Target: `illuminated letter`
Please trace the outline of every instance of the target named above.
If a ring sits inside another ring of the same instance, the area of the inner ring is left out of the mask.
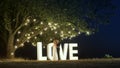
[[[49,43],[47,46],[47,53],[48,59],[53,60],[52,49],[52,48],[54,44],[53,43]]]
[[[77,54],[78,52],[78,50],[73,50],[73,48],[78,46],[78,45],[74,43],[70,43],[69,46],[69,56],[70,60],[78,60],[78,57],[77,56],[73,56],[73,54]]]
[[[68,45],[69,44],[64,44],[64,49],[63,51],[61,44],[60,47],[59,53],[60,55],[60,60],[66,60],[67,58]]]
[[[47,57],[45,55],[43,58],[42,53],[42,42],[38,42],[37,45],[37,60],[47,60]]]

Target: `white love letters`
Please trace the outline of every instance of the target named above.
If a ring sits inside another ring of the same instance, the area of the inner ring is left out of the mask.
[[[37,60],[53,60],[54,61],[55,60],[67,60],[67,56],[69,53],[69,60],[78,60],[78,56],[74,56],[74,54],[78,54],[78,50],[73,49],[79,46],[78,45],[77,43],[65,43],[63,47],[62,46],[61,44],[58,48],[59,48],[58,53],[57,51],[57,47],[55,50],[54,43],[49,43],[47,46],[47,56],[43,56],[43,51],[42,42],[38,42],[37,45]],[[59,59],[58,59],[58,55],[59,55]],[[55,55],[54,56],[54,54],[55,54]]]

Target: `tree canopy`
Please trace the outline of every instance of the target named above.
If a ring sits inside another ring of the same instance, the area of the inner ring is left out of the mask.
[[[45,43],[45,44],[55,39],[56,38],[60,40],[67,39],[65,38],[70,38],[70,39],[82,33],[86,33],[88,35],[92,33],[98,26],[99,24],[103,23],[103,24],[108,22],[111,15],[113,6],[111,2],[111,0],[1,0],[0,3],[0,24],[1,22],[0,29],[0,38],[4,40],[5,43],[6,41],[6,45],[10,45],[7,43],[10,42],[10,38],[13,39],[12,45],[16,48],[23,45],[23,43],[27,41],[34,42],[41,41]]]

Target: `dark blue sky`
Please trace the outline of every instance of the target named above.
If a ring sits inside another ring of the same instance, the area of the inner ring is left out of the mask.
[[[87,58],[93,58],[93,57],[95,58],[104,57],[105,54],[109,54],[113,56],[114,57],[120,57],[120,0],[113,0],[113,4],[116,5],[117,9],[116,7],[115,14],[115,16],[112,16],[110,20],[112,22],[108,25],[102,25],[99,30],[99,31],[94,34],[90,36],[87,36],[87,37],[83,35],[81,35],[78,37],[72,40],[72,42],[76,42],[79,43],[79,57],[84,58],[82,57]]]

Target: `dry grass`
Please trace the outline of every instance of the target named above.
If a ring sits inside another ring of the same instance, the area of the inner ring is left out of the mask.
[[[1,60],[0,64],[0,68],[120,68],[120,59],[118,58],[114,58],[112,59],[81,59],[77,61],[69,61],[71,60],[63,61],[42,61],[30,60],[26,60],[20,59],[18,60],[19,59],[15,60],[17,59],[11,60],[3,60],[5,61]]]

